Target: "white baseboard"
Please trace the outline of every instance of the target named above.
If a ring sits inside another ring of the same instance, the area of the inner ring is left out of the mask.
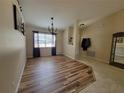
[[[33,56],[27,56],[27,59],[33,58]]]
[[[101,62],[105,63],[109,63],[109,61],[101,59],[94,57],[87,56],[83,56],[84,58],[89,59],[95,60]]]
[[[109,61],[97,58],[94,58],[94,60],[106,63],[109,63]]]
[[[21,74],[19,78],[18,83],[16,88],[15,93],[17,93],[20,85],[21,80],[24,70],[26,63],[26,61],[22,69]]]
[[[27,56],[27,59],[29,59],[33,58],[33,56]],[[60,56],[58,55],[65,55],[62,53],[57,53],[56,55]],[[51,56],[50,54],[49,56]],[[41,57],[43,57],[42,55]],[[46,57],[46,56],[45,55],[45,57]]]
[[[75,60],[75,58],[68,55],[64,54],[64,56],[68,57],[74,60]]]

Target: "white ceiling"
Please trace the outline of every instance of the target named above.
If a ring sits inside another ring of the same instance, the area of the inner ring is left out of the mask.
[[[124,8],[124,0],[20,0],[20,2],[23,8],[23,12],[25,20],[25,22],[32,25],[39,26],[45,28],[47,28],[50,24],[50,17],[54,17],[55,25],[58,28],[63,29],[75,22],[76,20],[80,20],[85,23],[86,22],[91,22],[93,20],[106,16],[118,11]]]

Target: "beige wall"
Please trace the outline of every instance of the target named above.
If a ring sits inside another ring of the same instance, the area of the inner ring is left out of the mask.
[[[88,26],[88,28],[83,34],[82,32],[82,37],[86,37],[91,38],[91,42],[92,46],[87,50],[94,51],[95,51],[95,58],[96,60],[100,60],[106,62],[110,61],[109,60],[110,55],[112,38],[112,34],[116,32],[124,32],[124,10],[122,10],[118,12],[102,19]],[[87,56],[85,54],[82,50],[82,56],[85,56],[83,55]]]
[[[25,38],[20,32],[13,29],[14,28],[13,23],[13,9],[12,4],[14,3],[16,4],[15,0],[0,0],[0,32],[0,93],[16,93],[18,87],[19,81],[20,81],[24,66],[26,61],[25,48]]]
[[[65,55],[71,58],[75,58],[75,46],[73,45],[69,45],[68,42],[68,34],[69,28],[68,28],[64,31],[63,38],[63,43],[64,51],[64,55]],[[75,44],[74,42],[73,44]],[[74,36],[74,35],[73,34],[73,36]]]
[[[25,26],[26,34],[26,45],[27,51],[26,49],[27,53],[27,57],[30,58],[34,57],[33,56],[33,32],[31,31],[37,31],[42,32],[49,33],[47,29],[42,28],[34,26],[28,24]],[[57,46],[56,44],[57,48],[57,54],[63,54],[63,31],[59,31],[57,35],[56,41],[57,39]],[[48,51],[51,49],[47,49],[43,51]],[[44,52],[43,54],[47,55],[49,55]]]
[[[71,58],[76,59],[79,53],[79,40],[80,42],[79,37],[80,39],[79,34],[78,25],[78,21],[77,21],[72,25],[74,29],[73,30],[73,42],[74,40],[73,45],[70,45],[68,42],[68,37],[69,27],[65,29],[67,30],[64,31],[63,38],[63,45],[64,49],[63,47],[64,51],[64,55],[65,55]]]

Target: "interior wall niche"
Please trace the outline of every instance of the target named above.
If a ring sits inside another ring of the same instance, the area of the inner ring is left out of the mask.
[[[69,45],[73,45],[74,41],[73,38],[74,40],[74,27],[72,26],[69,27],[68,36],[68,43]]]

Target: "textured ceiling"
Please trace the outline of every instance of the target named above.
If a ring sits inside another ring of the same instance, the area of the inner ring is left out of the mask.
[[[76,20],[80,20],[85,23],[85,22],[89,22],[96,21],[94,20],[111,14],[120,10],[124,8],[124,0],[20,0],[20,2],[23,8],[23,12],[25,20],[25,22],[32,25],[39,26],[45,28],[47,28],[50,24],[50,17],[54,17],[55,25],[58,28],[63,29],[75,22]]]

